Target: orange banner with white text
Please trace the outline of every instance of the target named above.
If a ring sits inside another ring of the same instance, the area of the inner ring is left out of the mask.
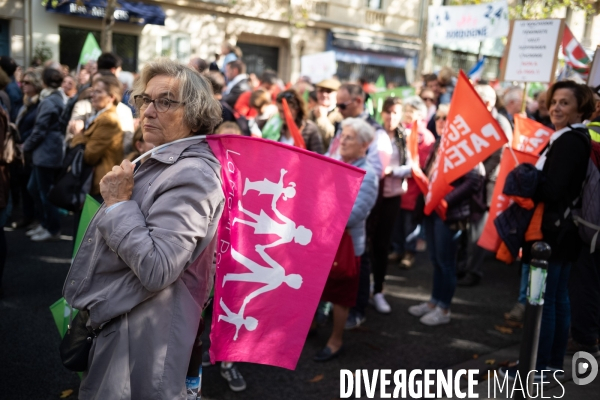
[[[515,113],[514,118],[514,126],[515,126],[512,146],[514,149],[533,154],[539,155],[549,141],[550,137],[554,132],[552,129],[547,127],[536,121],[521,115]]]
[[[509,141],[497,122],[490,113],[462,70],[459,74],[458,81],[452,99],[436,162],[435,170],[431,178],[430,189],[426,199],[425,214],[429,215],[436,207],[446,194],[452,190],[450,184],[470,171],[479,163],[483,161]]]
[[[539,157],[533,154],[505,148],[502,153],[498,175],[494,189],[488,218],[481,236],[477,244],[481,247],[492,252],[497,252],[501,242],[494,223],[494,219],[502,212],[507,209],[510,204],[509,197],[503,194],[503,190],[507,176],[518,164],[527,163],[535,164]]]

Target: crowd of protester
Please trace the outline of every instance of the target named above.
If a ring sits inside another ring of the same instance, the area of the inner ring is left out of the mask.
[[[452,302],[457,285],[468,287],[480,284],[487,251],[476,244],[487,221],[500,164],[502,148],[452,184],[452,190],[445,197],[448,207],[445,221],[436,214],[423,214],[424,198],[412,175],[413,167],[420,167],[427,176],[432,175],[456,83],[456,76],[448,67],[436,74],[425,74],[415,96],[406,98],[390,97],[384,100],[378,122],[365,106],[368,85],[330,78],[313,84],[304,76],[294,84],[284,84],[274,71],[266,70],[259,75],[248,74],[239,49],[225,43],[220,65],[194,57],[188,65],[210,83],[213,98],[220,104],[222,121],[215,125],[215,134],[241,134],[295,145],[292,128],[300,130],[306,149],[367,170],[347,225],[348,240],[343,240],[337,252],[350,251],[348,277],[329,276],[311,331],[318,329],[331,312],[333,316],[333,330],[324,348],[315,355],[315,361],[327,361],[342,353],[344,331],[365,324],[369,303],[382,315],[393,312],[385,297],[385,279],[389,265],[412,269],[418,251],[426,247],[433,269],[430,299],[407,309],[425,325],[436,326],[450,323]],[[143,98],[131,97],[135,75],[122,72],[120,57],[106,53],[74,72],[52,60],[41,67],[20,70],[11,58],[0,59],[0,100],[3,110],[0,133],[8,136],[10,122],[15,123],[14,140],[20,155],[0,165],[0,224],[25,229],[32,242],[57,240],[61,233],[61,211],[47,196],[62,168],[66,152],[82,146],[85,163],[94,168],[89,194],[102,203],[101,179],[125,158],[133,160],[154,146],[143,133],[135,111],[149,107]],[[597,355],[600,330],[600,255],[583,246],[572,223],[555,224],[580,195],[593,142],[600,142],[600,91],[569,81],[558,82],[527,100],[521,87],[497,89],[482,81],[474,85],[477,93],[511,144],[516,114],[524,115],[555,130],[536,167],[539,183],[532,199],[545,205],[542,227],[544,239],[552,247],[537,363],[538,369],[562,369],[565,352],[583,350]],[[523,322],[532,243],[523,243],[522,276],[519,300],[504,316],[515,323]],[[232,363],[223,363],[222,373],[235,391],[246,388],[242,376]],[[0,229],[0,284],[6,256],[6,238]],[[157,112],[166,112],[177,101],[153,101]],[[19,205],[22,219],[11,220],[11,210]],[[416,135],[416,155],[407,142]],[[506,368],[504,373],[514,376],[516,368]]]

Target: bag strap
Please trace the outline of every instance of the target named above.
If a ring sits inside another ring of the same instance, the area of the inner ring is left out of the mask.
[[[591,223],[585,220],[579,216],[574,216],[574,222],[577,224],[581,224],[587,227],[596,231],[596,232],[592,238],[591,243],[590,250],[590,254],[594,253],[596,246],[598,237],[600,233],[600,226]]]

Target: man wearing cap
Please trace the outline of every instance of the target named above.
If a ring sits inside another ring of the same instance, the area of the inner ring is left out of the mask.
[[[328,148],[331,140],[335,133],[335,125],[343,120],[343,117],[338,110],[336,106],[337,96],[337,92],[341,84],[337,79],[332,78],[321,81],[316,85],[317,99],[317,105],[309,112],[309,119],[316,123],[320,134],[323,140],[324,147]]]

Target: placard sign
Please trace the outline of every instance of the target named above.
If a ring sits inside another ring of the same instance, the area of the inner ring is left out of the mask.
[[[593,59],[588,80],[588,86],[593,87],[600,86],[600,45],[596,49]]]
[[[301,57],[301,75],[309,77],[314,84],[326,79],[333,77],[337,71],[337,64],[334,50],[325,52],[307,55]]]
[[[559,47],[564,31],[564,19],[548,19],[546,20],[516,20],[511,22],[509,37],[504,56],[504,66],[502,73],[501,80],[523,82],[541,82],[550,83],[554,82]]]
[[[508,6],[506,1],[495,2],[477,5],[453,6],[429,6],[428,11],[428,42],[435,43],[454,42],[458,40],[482,40],[490,38],[505,37],[508,33],[509,29]]]

